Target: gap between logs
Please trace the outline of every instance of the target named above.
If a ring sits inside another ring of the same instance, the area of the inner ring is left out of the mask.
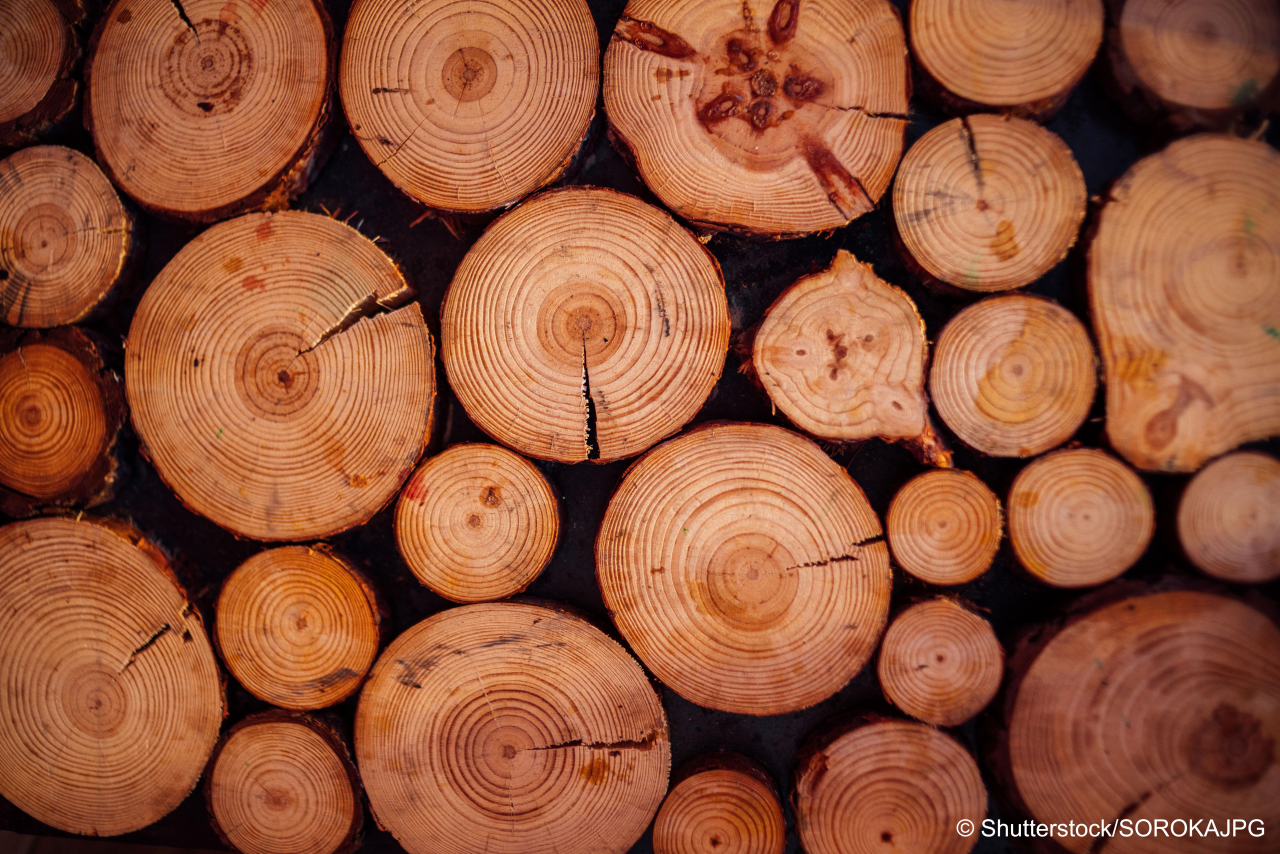
[[[171,629],[170,623],[165,623],[131,653],[126,661],[119,671],[117,675],[123,674],[134,662],[138,655],[150,647],[164,634]]]

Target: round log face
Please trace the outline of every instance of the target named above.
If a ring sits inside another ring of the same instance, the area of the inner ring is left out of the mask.
[[[897,229],[910,255],[928,274],[948,284],[974,291],[991,292],[1020,287],[1037,280],[1067,256],[1085,215],[1087,196],[1085,181],[1068,145],[1057,135],[1027,120],[989,115],[974,115],[939,125],[924,135],[905,156],[894,185],[893,206]]]
[[[1101,213],[1089,256],[1089,289],[1093,322],[1106,370],[1107,435],[1112,446],[1133,465],[1144,470],[1194,471],[1209,459],[1244,442],[1280,433],[1279,289],[1275,285],[1280,265],[1280,154],[1265,143],[1203,133],[1177,142],[1137,163],[1123,176]]]
[[[786,821],[773,786],[764,772],[743,758],[717,761],[720,757],[712,756],[709,760],[710,767],[687,776],[672,788],[656,817],[653,830],[653,847],[655,854],[782,854],[786,846]]]
[[[1189,559],[1208,575],[1227,581],[1242,583],[1263,583],[1280,577],[1280,460],[1260,452],[1241,452],[1228,455],[1205,467],[1188,485],[1179,504],[1177,522],[1180,539]]]
[[[778,427],[743,424],[718,424],[700,428],[658,447],[630,468],[610,502],[596,542],[597,574],[604,600],[620,631],[648,668],[685,698],[708,708],[753,715],[781,714],[811,706],[841,689],[867,662],[886,620],[891,580],[887,549],[882,540],[863,545],[882,531],[859,486],[811,441]]]
[[[1083,448],[1056,452],[1036,460],[1021,471],[1012,486],[1008,499],[1010,541],[1020,562],[1036,578],[1056,587],[1086,587],[1112,580],[1128,570],[1145,552],[1155,528],[1155,508],[1148,488],[1130,468],[1101,450]]]
[[[978,767],[967,751],[950,736],[922,723],[885,720],[853,728],[818,749],[808,748],[801,756],[793,795],[797,828],[804,851],[810,854],[875,854],[889,850],[932,852],[936,854],[965,854],[972,848],[978,836],[961,836],[955,828],[962,819],[979,826],[986,813],[987,795]]]
[[[222,688],[212,649],[195,612],[135,532],[118,532],[96,523],[50,518],[12,524],[0,529],[0,601],[12,604],[0,612],[0,692],[5,711],[0,716],[0,795],[44,823],[68,832],[104,836],[120,834],[147,826],[173,810],[193,789],[216,741],[223,714]]]
[[[0,55],[6,58],[0,69],[0,139],[4,132],[18,126],[52,96],[57,98],[56,88],[78,55],[78,48],[72,31],[54,3],[49,0],[20,0],[0,5]],[[69,107],[71,98],[65,98]]]
[[[1093,348],[1083,324],[1072,313],[1045,299],[1020,294],[986,299],[961,311],[948,323],[937,340],[929,385],[939,414],[960,439],[980,451],[994,456],[1023,457],[1037,455],[1068,440],[1081,426],[1093,403],[1097,378]]]
[[[1104,12],[1102,0],[1040,0],[1030,4],[1015,0],[913,0],[909,14],[912,54],[930,76],[948,92],[975,105],[1036,113],[1041,102],[1059,107],[1090,67],[1103,38]]]
[[[0,162],[0,319],[13,326],[49,327],[78,322],[98,305],[123,273],[136,242],[132,217],[126,212],[113,187],[91,159],[73,150],[59,146],[38,146],[21,150]]]
[[[1258,95],[1270,87],[1280,71],[1280,8],[1267,0],[1125,0],[1119,21],[1119,43],[1128,69],[1141,87],[1172,108],[1186,107],[1208,110],[1229,110],[1250,105]]]
[[[350,850],[363,821],[363,808],[358,793],[355,771],[336,736],[304,717],[267,714],[239,723],[218,747],[207,786],[207,801],[221,835],[241,854],[279,854],[284,851],[326,854]]]
[[[379,614],[372,590],[358,572],[327,550],[293,546],[260,552],[237,568],[226,580],[217,603],[216,637],[222,657],[233,676],[254,696],[285,709],[314,709],[335,705],[355,692],[375,660],[379,644]]]
[[[543,194],[500,218],[477,242],[459,266],[441,311],[442,355],[451,386],[473,421],[494,438],[528,456],[568,462],[596,459],[602,462],[634,456],[679,429],[697,413],[718,379],[728,347],[729,319],[723,281],[713,256],[667,214],[634,198],[611,190],[573,188]]]
[[[353,6],[344,38],[341,83],[342,101],[354,135],[372,161],[402,190],[432,208],[474,214],[510,205],[556,178],[574,156],[587,133],[597,100],[600,46],[591,12],[584,0],[490,0],[459,5],[448,0],[360,0]]]
[[[886,517],[887,536],[896,562],[907,572],[931,584],[954,585],[967,583],[988,570],[997,552],[1004,528],[1000,501],[981,479],[969,472],[948,469],[923,473],[912,479],[895,495]]]
[[[1089,816],[1122,817],[1135,822],[1160,818],[1212,819],[1219,830],[1241,815],[1262,820],[1268,829],[1280,822],[1280,769],[1274,758],[1280,723],[1280,629],[1257,610],[1232,599],[1198,592],[1166,592],[1127,599],[1098,609],[1063,628],[1036,656],[1018,685],[1008,712],[1008,759],[1017,793],[1034,819],[1048,823]],[[1207,852],[1223,850],[1220,838],[1195,836],[1148,838],[1116,835],[1105,843],[1114,852]],[[1273,850],[1275,841],[1237,832],[1232,845],[1241,853]],[[1086,854],[1094,843],[1092,838],[1058,837],[1057,842],[1073,854]]]
[[[421,582],[451,601],[467,603],[505,598],[526,589],[550,561],[559,537],[560,518],[557,496],[541,472],[524,458],[496,445],[466,444],[455,446],[429,460],[409,480],[397,506],[395,522],[397,542],[404,560]]]
[[[358,763],[375,818],[412,854],[457,854],[487,850],[496,854],[565,854],[628,849],[649,825],[665,793],[671,765],[665,712],[641,668],[618,644],[580,618],[555,609],[525,604],[473,604],[439,613],[405,632],[384,652],[363,691],[356,717],[355,740]]]
[[[265,200],[294,168],[302,166],[330,112],[334,47],[328,16],[316,0],[228,3],[223,0],[115,0],[98,26],[86,75],[89,81],[86,114],[99,160],[118,186],[144,206],[162,214],[209,221],[266,201],[283,206],[287,198]]]
[[[783,0],[757,4],[728,0],[683,0],[673,3],[631,0],[618,24],[604,59],[604,100],[612,130],[634,159],[645,182],[666,205],[686,219],[715,227],[768,236],[791,236],[840,227],[871,209],[888,186],[902,149],[908,94],[905,36],[896,10],[884,0]]]
[[[357,231],[324,216],[290,212],[251,215],[214,226],[187,245],[152,282],[134,317],[126,347],[126,387],[134,425],[159,473],[188,507],[240,535],[266,540],[299,540],[326,536],[364,522],[391,499],[420,457],[429,431],[434,393],[433,347],[417,303],[390,310],[410,294],[393,262]]]

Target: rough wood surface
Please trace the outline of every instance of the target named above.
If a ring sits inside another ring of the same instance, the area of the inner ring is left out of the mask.
[[[1087,193],[1083,175],[1069,147],[1059,136],[1027,120],[989,115],[973,115],[936,126],[915,143],[904,158],[894,183],[893,208],[897,231],[914,264],[929,278],[966,290],[988,292],[1008,290],[1030,284],[1061,262],[1074,244],[1086,210]]]
[[[1178,507],[1177,524],[1180,540],[1189,559],[1204,572],[1221,580],[1239,583],[1264,583],[1280,577],[1280,461],[1266,453],[1247,451],[1227,455],[1206,466],[1187,485]]]
[[[907,572],[931,584],[952,585],[967,583],[987,571],[996,555],[1003,532],[1003,518],[999,500],[980,478],[969,472],[954,469],[926,472],[907,482],[892,499],[885,521],[886,531],[895,562]]]
[[[1135,164],[1114,186],[1101,213],[1089,254],[1089,290],[1093,322],[1106,370],[1107,435],[1113,448],[1139,469],[1192,472],[1212,458],[1242,443],[1280,433],[1280,289],[1275,285],[1280,262],[1280,154],[1265,143],[1203,133],[1177,142]]]
[[[944,422],[960,439],[980,451],[993,456],[1031,457],[1064,443],[1079,429],[1093,404],[1097,380],[1095,356],[1088,332],[1076,316],[1048,299],[1025,295],[1009,295],[985,299],[961,311],[945,326],[937,341],[930,376],[930,390],[936,407]]]
[[[68,147],[38,146],[24,149],[0,162],[0,319],[15,327],[50,327],[81,322],[101,312],[114,288],[131,274],[141,258],[141,242],[135,219],[121,202],[114,188],[92,160]]]
[[[205,783],[205,797],[216,830],[227,845],[242,854],[281,854],[285,852],[306,852],[310,854],[345,854],[359,847],[364,812],[357,772],[342,739],[329,725],[306,715],[272,710],[251,716],[234,725],[219,743],[210,761]]]
[[[501,446],[469,443],[454,446],[428,460],[408,481],[396,507],[395,530],[399,551],[418,580],[452,602],[471,603],[505,598],[527,589],[549,562],[557,545],[561,524],[558,496],[541,472],[527,460]]]
[[[706,227],[768,237],[784,237],[837,228],[872,209],[887,188],[901,153],[909,93],[905,38],[897,11],[885,0],[682,0],[678,2],[631,0],[616,27],[604,59],[604,101],[614,138],[657,196],[681,217]]]
[[[75,106],[81,84],[72,76],[80,57],[80,44],[73,25],[79,22],[82,12],[69,0],[7,0],[0,4],[0,88],[0,148],[26,146],[67,118]]]
[[[744,756],[734,753],[716,753],[694,759],[679,771],[653,825],[653,847],[655,854],[782,854],[786,846],[786,821],[774,782],[762,767]]]
[[[571,162],[587,136],[597,100],[599,77],[599,45],[594,21],[585,0],[481,0],[460,4],[447,0],[359,0],[352,7],[343,42],[341,97],[353,135],[373,162],[404,192],[434,209],[473,214],[509,206],[557,178]]]
[[[273,0],[269,2],[227,2],[223,0],[113,0],[94,31],[86,73],[85,125],[92,133],[99,163],[117,185],[152,213],[210,223],[249,210],[279,210],[303,190],[328,156],[338,130],[332,121],[337,49],[327,12],[319,0]]]
[[[716,261],[695,238],[664,211],[612,190],[574,187],[543,194],[497,220],[471,249],[457,269],[441,309],[442,355],[450,385],[472,420],[488,434],[525,455],[564,462],[609,461],[636,455],[678,430],[698,412],[720,375],[728,348],[729,319],[723,281]]]
[[[49,517],[0,527],[0,662],[0,795],[42,822],[65,831],[96,836],[116,835],[145,827],[169,813],[193,790],[217,739],[223,715],[223,691],[214,655],[201,623],[161,554],[135,531],[119,523]]]
[[[912,54],[925,79],[925,91],[953,114],[992,110],[1045,121],[1058,111],[1085,74],[1102,42],[1104,25],[1103,0],[1039,0],[1030,3],[1017,0],[912,0],[909,16]]]
[[[356,717],[355,742],[358,763],[374,816],[410,854],[505,854],[578,854],[628,850],[648,827],[666,791],[671,759],[664,709],[642,669],[621,646],[582,619],[558,608],[521,603],[474,604],[444,611],[414,626],[392,643],[382,655],[362,693]]]
[[[288,546],[259,552],[236,568],[225,580],[217,602],[215,634],[218,649],[230,673],[253,695],[276,706],[289,709],[316,709],[331,706],[356,693],[378,653],[383,617],[377,596],[368,579],[344,558],[322,545],[314,547]]]
[[[421,456],[430,431],[435,390],[432,341],[418,306],[398,269],[373,243],[353,229],[327,217],[299,212],[253,214],[212,227],[190,242],[153,280],[134,315],[126,347],[126,388],[134,426],[159,474],[189,508],[240,535],[265,540],[300,540],[328,536],[367,521],[394,496]]]
[[[879,521],[857,483],[811,441],[777,426],[725,423],[702,426],[649,452],[630,468],[611,499],[596,541],[597,575],[604,601],[624,638],[651,671],[686,699],[709,708],[754,715],[782,714],[811,706],[841,689],[869,660],[887,617],[891,576]]]

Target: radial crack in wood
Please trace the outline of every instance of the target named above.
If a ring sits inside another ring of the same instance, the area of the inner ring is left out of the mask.
[[[1263,453],[1250,451],[1226,455],[1205,467],[1187,485],[1178,507],[1177,524],[1180,540],[1189,559],[1204,572],[1221,580],[1238,583],[1264,583],[1280,577],[1280,460]]]

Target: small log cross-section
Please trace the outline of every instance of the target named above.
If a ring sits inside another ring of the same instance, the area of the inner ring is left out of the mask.
[[[909,14],[911,46],[927,94],[954,115],[982,111],[993,111],[1045,121],[1058,111],[1089,68],[1104,38],[1104,0],[912,0]]]
[[[956,828],[963,819],[979,827],[987,811],[987,792],[973,757],[952,737],[923,723],[884,719],[867,723],[843,725],[809,740],[801,751],[792,797],[800,843],[807,854],[878,854],[889,851],[967,854],[978,839],[977,834],[963,835]]]
[[[316,709],[334,705],[356,692],[378,653],[382,615],[373,586],[352,564],[326,547],[287,546],[258,553],[239,566],[225,581],[217,603],[215,640],[222,657],[232,675],[254,696],[286,709]]]
[[[80,54],[79,43],[72,25],[80,22],[74,2],[62,0],[9,0],[0,5],[0,111],[0,148],[17,147],[28,144],[69,115],[74,107],[79,84],[72,75]]]
[[[117,835],[148,826],[171,812],[194,788],[217,739],[225,708],[220,673],[199,616],[176,584],[171,570],[159,551],[134,530],[118,523],[45,517],[0,527],[0,662],[0,795],[32,817],[59,830],[95,836]]]
[[[1083,174],[1063,139],[1029,120],[977,114],[942,124],[926,133],[905,155],[894,184],[893,203],[896,228],[913,262],[931,279],[971,291],[1003,291],[1032,283],[1065,258],[1074,243],[1086,210],[1087,193]]]
[[[942,420],[964,442],[988,455],[1007,457],[1031,457],[1064,443],[1080,428],[1094,401],[1098,373],[1092,345],[1085,327],[1075,315],[1047,299],[1019,294],[989,298],[961,310],[944,328],[936,344],[930,379],[930,391]]]
[[[999,500],[980,478],[969,472],[952,469],[926,472],[914,478],[901,488],[892,500],[886,518],[886,531],[894,559],[903,570],[928,583],[939,585],[958,585],[972,580],[988,570],[997,552],[1003,531],[1003,519]]]
[[[1071,854],[1142,851],[1188,854],[1223,850],[1233,819],[1261,820],[1265,836],[1236,830],[1229,848],[1243,854],[1275,852],[1271,828],[1280,826],[1280,768],[1276,764],[1280,729],[1280,629],[1263,613],[1234,599],[1202,592],[1168,591],[1126,597],[1090,612],[1015,650],[1010,663],[1012,683],[1003,696],[1003,724],[993,756],[997,780],[1014,806],[1039,823],[1080,821],[1081,815],[1133,822],[1137,831],[1127,839],[1118,832],[1102,841],[1083,836],[1057,836],[1056,843]],[[1154,820],[1179,818],[1214,825],[1219,837],[1177,833],[1145,840],[1138,836]]]
[[[959,726],[976,715],[990,703],[999,689],[1004,669],[1004,653],[991,625],[982,617],[955,601],[941,597],[914,605],[895,618],[886,633],[878,661],[878,676],[886,698],[904,712],[927,723],[943,726]]]
[[[587,136],[597,101],[599,76],[599,40],[591,12],[585,0],[469,0],[464,5],[448,0],[359,0],[353,5],[344,37],[340,92],[352,133],[370,159],[404,192],[436,210],[475,214],[507,207],[559,177],[568,168]]]
[[[1246,111],[1254,109],[1275,110],[1280,92],[1280,7],[1272,0],[1113,0],[1115,22],[1109,29],[1108,50],[1113,76],[1129,108],[1142,120],[1164,119],[1178,132],[1201,126],[1225,130]]]
[[[1188,484],[1180,501],[1177,518],[1179,536],[1188,558],[1205,573],[1222,580],[1239,583],[1263,583],[1280,577],[1280,460],[1261,452],[1240,452],[1225,456],[1205,467]]]
[[[211,227],[182,249],[149,286],[134,316],[126,348],[126,388],[133,424],[159,474],[189,508],[237,534],[263,540],[302,540],[329,536],[365,522],[395,495],[423,452],[430,431],[434,396],[433,346],[420,309],[397,267],[367,237],[328,217],[298,212],[253,214]]]
[[[1240,444],[1280,433],[1280,216],[1280,154],[1265,143],[1208,133],[1185,138],[1138,162],[1117,182],[1100,214],[1089,254],[1089,291],[1093,321],[1106,372],[1106,430],[1112,446],[1133,465],[1143,470],[1194,471],[1208,460]]]
[[[788,237],[837,228],[872,209],[889,184],[902,150],[909,93],[905,38],[897,11],[885,0],[683,0],[662,4],[632,0],[617,24],[605,56],[603,95],[613,137],[654,193],[678,215],[702,227],[768,237]]]
[[[141,255],[141,243],[132,217],[122,204],[114,188],[91,159],[71,149],[58,146],[39,146],[22,150],[0,162],[0,320],[16,327],[49,327],[82,322],[103,306],[114,287],[129,275]]]
[[[0,511],[11,516],[28,516],[50,507],[93,506],[109,499],[113,491],[117,462],[114,443],[125,416],[123,386],[118,375],[104,366],[97,343],[81,330],[70,327],[41,332],[12,330],[0,333]]]
[[[472,420],[492,437],[528,456],[565,462],[617,460],[637,454],[680,429],[697,413],[719,378],[726,357],[730,324],[723,280],[717,262],[694,237],[666,213],[631,196],[605,189],[574,187],[544,193],[498,219],[475,244],[458,267],[441,309],[442,355],[451,386]]]
[[[665,712],[643,670],[616,642],[581,618],[559,608],[520,603],[473,604],[441,612],[409,629],[385,650],[362,693],[354,724],[358,766],[375,819],[411,854],[576,854],[628,850],[648,827],[665,794],[670,767],[670,747]]]
[[[359,846],[364,813],[356,769],[340,736],[330,726],[306,715],[272,710],[254,715],[234,725],[216,747],[205,784],[205,797],[217,833],[229,847],[244,854],[280,854],[284,852],[306,852],[310,854],[347,854]]]
[[[1101,450],[1080,448],[1051,453],[1028,464],[1014,480],[1007,500],[1009,539],[1021,565],[1039,580],[1056,587],[1071,588],[1093,586],[1114,579],[1126,571],[1143,555],[1154,533],[1155,509],[1149,490],[1132,469]]]
[[[928,462],[949,462],[949,455],[940,446],[927,417],[928,406],[924,390],[924,367],[927,348],[924,323],[908,295],[877,277],[872,268],[841,249],[828,270],[801,278],[772,304],[754,337],[750,369],[776,406],[800,429],[823,440],[856,441],[876,436],[904,442]]]
[[[752,715],[783,714],[812,706],[840,690],[869,660],[887,618],[892,573],[879,521],[857,483],[810,440],[777,426],[711,423],[655,448],[629,469],[609,503],[596,543],[597,575],[603,599],[622,635],[653,674],[685,698],[707,708]]]
[[[444,598],[466,604],[505,598],[525,590],[546,566],[555,551],[560,531],[560,512],[556,494],[541,472],[529,461],[498,445],[461,443],[430,459],[408,481],[396,507],[395,534],[400,553],[419,580]]]
[[[327,11],[318,0],[113,0],[95,29],[86,70],[85,123],[93,135],[98,161],[116,184],[148,210],[163,216],[211,222],[251,210],[279,210],[305,188],[330,152],[338,127],[332,121],[337,49]]]
[[[765,770],[756,763],[737,753],[716,753],[696,758],[680,770],[654,822],[653,835],[653,854],[782,854],[786,846],[786,821],[774,782]]]

